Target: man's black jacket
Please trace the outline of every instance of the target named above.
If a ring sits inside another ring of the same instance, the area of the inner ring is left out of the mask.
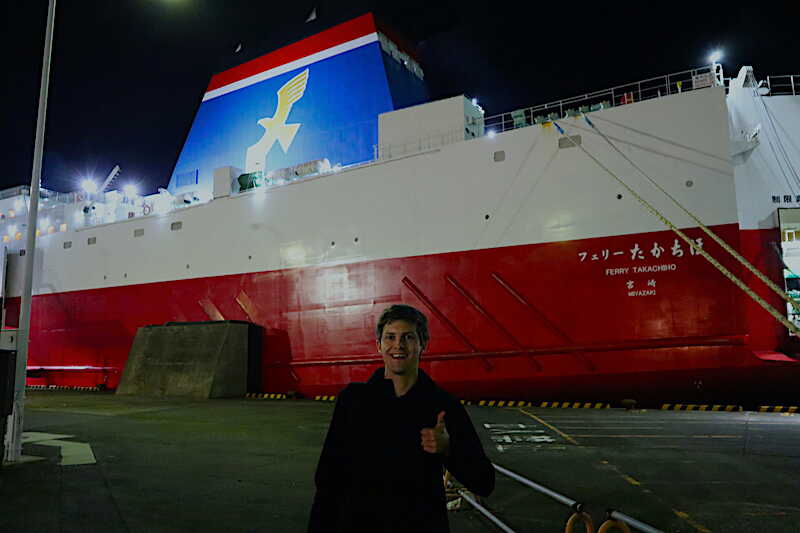
[[[434,533],[449,532],[443,482],[443,467],[447,468],[456,479],[477,495],[488,496],[494,488],[495,479],[494,470],[484,451],[466,410],[453,396],[440,388],[420,369],[417,383],[403,396],[396,398],[392,381],[384,378],[384,368],[379,368],[366,383],[352,383],[345,388],[338,397],[315,477],[317,489],[312,507],[308,531],[313,533],[392,532]],[[450,438],[450,447],[447,456],[425,452],[421,445],[421,429],[434,427],[440,411],[445,411],[444,421]]]

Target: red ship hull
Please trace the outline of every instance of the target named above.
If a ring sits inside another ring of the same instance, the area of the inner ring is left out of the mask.
[[[262,391],[270,392],[296,391],[307,396],[336,394],[347,382],[365,379],[381,362],[374,349],[373,323],[386,305],[402,302],[420,307],[430,318],[432,339],[421,366],[460,398],[595,400],[635,398],[645,401],[783,399],[792,394],[800,377],[800,363],[777,352],[790,342],[784,328],[701,257],[688,254],[638,257],[631,251],[641,243],[673,243],[671,232],[653,233],[390,259],[340,265],[261,272],[43,295],[34,297],[29,368],[61,366],[93,366],[104,370],[57,370],[27,379],[29,384],[116,387],[138,327],[174,321],[241,320],[264,326]],[[770,244],[776,231],[741,231],[735,223],[713,229],[773,279],[780,280],[780,270]],[[780,310],[785,304],[730,261],[722,261]],[[19,299],[7,302],[7,323],[13,323]],[[727,255],[713,243],[704,247],[717,258]],[[695,238],[702,235],[697,229],[688,231]]]

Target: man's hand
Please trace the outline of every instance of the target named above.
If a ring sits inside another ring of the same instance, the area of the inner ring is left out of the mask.
[[[447,454],[449,447],[449,435],[446,429],[444,420],[445,412],[443,411],[438,414],[436,426],[432,428],[425,428],[421,430],[421,441],[422,447],[426,452],[434,454]]]

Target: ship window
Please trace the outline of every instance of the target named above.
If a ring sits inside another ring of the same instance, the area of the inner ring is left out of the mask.
[[[66,232],[67,230],[67,225],[66,223],[62,223],[60,226],[60,231],[62,232]]]
[[[171,231],[177,231],[182,229],[182,222],[180,221],[176,221],[171,224]]]
[[[70,241],[65,241],[63,244],[63,248],[66,249],[68,249],[72,247],[72,242]]]
[[[504,161],[506,156],[505,151],[501,150],[499,151],[495,151],[493,156],[494,162],[500,162]]]
[[[558,140],[558,145],[559,149],[576,147],[581,145],[581,135],[574,135],[576,136],[560,137]]]
[[[140,237],[144,235],[144,229],[142,228],[138,229],[135,229],[134,232],[134,237]]]
[[[92,245],[96,244],[97,240],[97,238],[95,237],[89,237],[87,240],[87,245]]]
[[[3,238],[3,242],[7,243],[10,242],[10,237],[8,235],[4,235]]]

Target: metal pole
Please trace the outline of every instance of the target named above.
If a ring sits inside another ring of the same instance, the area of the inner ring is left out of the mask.
[[[611,510],[608,514],[611,519],[621,521],[645,533],[665,533],[661,530],[660,530],[618,511]]]
[[[462,490],[458,492],[461,497],[485,516],[494,524],[499,528],[506,533],[515,533],[515,531],[510,528],[501,521],[484,507],[480,505],[477,501],[470,497],[467,492]]]
[[[493,467],[499,472],[523,484],[548,496],[563,504],[574,508],[578,502],[549,489],[517,474],[493,463]]]
[[[39,194],[41,177],[48,92],[56,0],[49,0],[38,109],[37,124],[28,213],[24,281],[18,332],[19,347],[17,357],[13,411],[11,417],[9,448],[9,461],[18,462],[21,455],[26,375],[30,327],[30,318],[35,250]]]

